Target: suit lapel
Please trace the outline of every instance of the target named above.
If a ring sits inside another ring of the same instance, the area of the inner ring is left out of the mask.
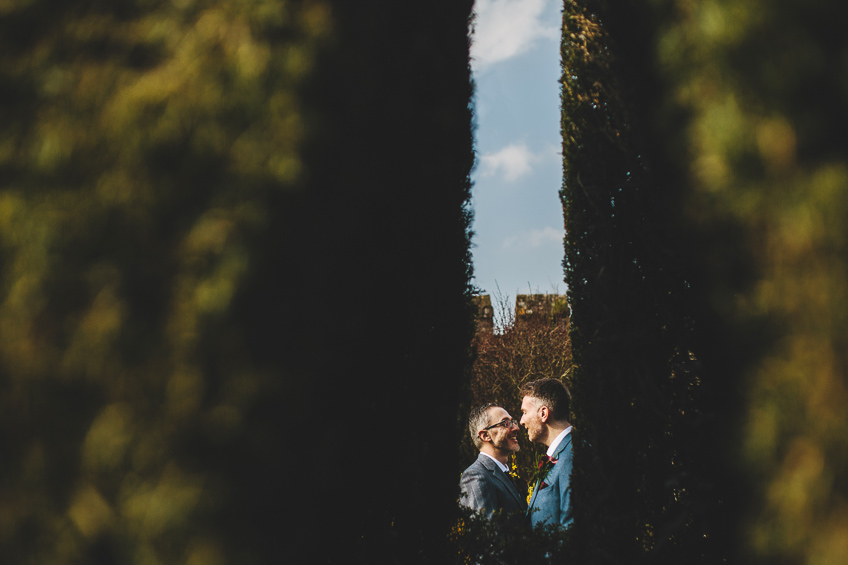
[[[493,472],[497,480],[501,482],[507,490],[520,505],[521,499],[520,494],[517,489],[515,485],[507,474],[497,468]]]
[[[566,435],[557,447],[553,455],[553,459],[559,459],[562,452],[571,442],[573,431]],[[541,481],[537,479],[533,489],[533,493],[527,511],[528,515],[534,504],[539,491],[539,486]]]
[[[573,431],[565,436],[558,446],[553,456],[553,457],[558,460],[560,455],[569,444],[570,446],[572,439]]]
[[[481,453],[478,457],[485,468],[489,470],[494,476],[496,481],[500,482],[520,504],[521,500],[520,494],[510,478],[500,468],[494,460]]]

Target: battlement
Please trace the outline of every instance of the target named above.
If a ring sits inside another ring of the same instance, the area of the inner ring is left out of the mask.
[[[516,296],[513,314],[517,325],[534,317],[545,317],[556,323],[567,320],[570,314],[570,308],[565,295],[555,294],[520,294]],[[476,323],[478,332],[485,331],[492,332],[494,325],[494,311],[490,295],[478,295],[473,297],[474,303],[477,307]]]

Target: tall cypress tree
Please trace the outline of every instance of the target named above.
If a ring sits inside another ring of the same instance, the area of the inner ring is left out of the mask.
[[[0,88],[4,128],[0,135],[0,436],[6,461],[0,472],[3,523],[0,550],[4,563],[442,562],[456,494],[456,411],[470,343],[469,173],[472,161],[467,25],[471,2],[439,1],[409,10],[388,2],[303,1],[72,2],[8,2],[0,11]]]
[[[673,186],[651,159],[651,98],[659,93],[650,57],[650,33],[654,22],[637,2],[566,1],[563,16],[562,126],[564,169],[562,196],[566,230],[565,268],[572,311],[573,384],[576,436],[574,485],[576,514],[574,550],[578,561],[589,563],[645,563],[716,562],[723,558],[721,531],[709,518],[723,497],[701,454],[709,445],[708,428],[714,422],[708,398],[711,384],[702,382],[695,345],[688,273],[680,264],[681,248],[675,230]]]
[[[844,561],[846,420],[845,337],[845,190],[848,180],[843,131],[846,122],[845,39],[839,28],[843,10],[838,2],[675,2],[651,2],[570,2],[566,3],[564,49],[564,195],[568,233],[566,266],[571,295],[577,424],[587,442],[575,453],[578,543],[585,562],[694,562],[832,563]],[[669,426],[663,437],[657,424],[665,418]],[[663,369],[659,353],[672,360]],[[673,497],[663,498],[662,483]]]
[[[733,427],[715,430],[723,445],[713,453],[730,473],[742,506],[725,517],[743,534],[739,549],[746,562],[781,563],[837,563],[848,558],[844,543],[848,466],[844,457],[848,427],[846,412],[845,340],[848,331],[843,314],[848,297],[845,278],[846,212],[844,193],[848,183],[844,130],[848,119],[844,73],[848,44],[839,24],[845,17],[842,3],[826,0],[801,4],[781,0],[744,4],[723,2],[655,12],[656,68],[670,95],[655,105],[656,153],[680,183],[679,213],[689,235],[700,353],[710,378],[722,387],[715,406],[726,406]],[[672,115],[687,115],[686,123],[672,125]],[[663,133],[677,129],[676,139]]]

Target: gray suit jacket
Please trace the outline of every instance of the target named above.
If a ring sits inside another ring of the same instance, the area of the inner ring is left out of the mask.
[[[545,486],[539,489],[538,481],[534,488],[528,511],[530,522],[533,527],[542,524],[558,524],[567,528],[573,523],[573,513],[571,499],[571,487],[570,483],[572,468],[572,437],[575,433],[571,431],[558,446],[553,456],[557,461],[550,470],[544,480]]]
[[[476,461],[463,472],[460,481],[461,494],[460,501],[462,505],[484,513],[487,517],[491,517],[496,511],[502,510],[504,514],[523,514],[526,510],[526,503],[508,475],[502,471],[492,459],[480,452]]]

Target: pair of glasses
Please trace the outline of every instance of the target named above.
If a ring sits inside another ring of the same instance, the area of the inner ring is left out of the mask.
[[[501,426],[510,430],[512,426],[520,427],[518,421],[512,418],[506,418],[501,421],[487,427],[480,431],[486,431],[496,427]]]

